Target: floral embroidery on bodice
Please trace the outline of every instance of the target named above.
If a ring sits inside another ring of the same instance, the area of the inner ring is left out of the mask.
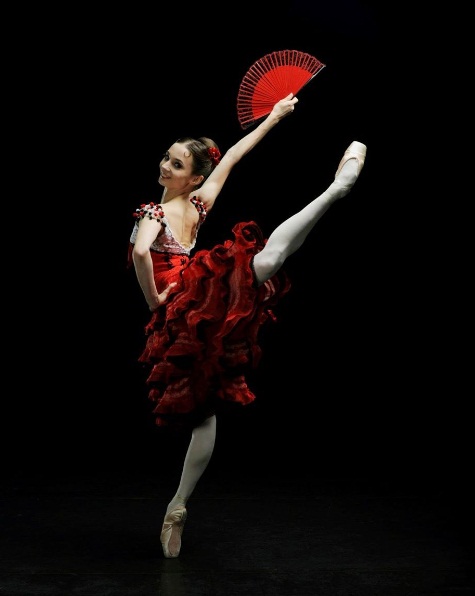
[[[155,219],[163,225],[163,233],[158,236],[151,245],[149,249],[159,252],[173,254],[184,254],[189,256],[196,243],[199,228],[206,218],[206,210],[203,203],[194,197],[190,201],[194,204],[200,215],[193,239],[190,245],[186,247],[181,244],[174,236],[161,205],[153,203],[147,204],[142,204],[133,215],[137,219],[130,238],[130,242],[134,245],[137,235],[139,221],[144,218]]]

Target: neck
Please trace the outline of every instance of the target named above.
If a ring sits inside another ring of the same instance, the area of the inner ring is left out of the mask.
[[[172,190],[165,189],[163,190],[161,202],[164,203],[169,202],[172,200],[176,199],[180,199],[182,200],[187,199],[191,191],[191,190],[184,191]]]

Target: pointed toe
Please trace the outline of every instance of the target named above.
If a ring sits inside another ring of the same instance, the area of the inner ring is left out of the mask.
[[[179,556],[181,548],[181,538],[187,517],[187,511],[185,507],[178,507],[165,515],[160,537],[164,555],[167,558],[175,558]]]

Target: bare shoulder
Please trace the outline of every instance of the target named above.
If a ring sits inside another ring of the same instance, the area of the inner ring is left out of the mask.
[[[161,205],[167,219],[182,220],[197,220],[198,216],[196,208],[186,196],[186,198],[174,199]]]
[[[194,205],[186,197],[186,200],[174,200],[167,202],[162,206],[167,221],[175,238],[184,246],[191,245],[196,236],[197,226],[199,218],[199,214]]]

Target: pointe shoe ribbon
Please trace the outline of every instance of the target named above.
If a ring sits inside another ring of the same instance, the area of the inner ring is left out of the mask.
[[[175,558],[179,556],[181,547],[181,537],[187,516],[187,512],[185,507],[178,507],[165,515],[160,537],[164,555],[167,558]]]
[[[345,152],[336,172],[335,177],[336,179],[344,165],[351,159],[356,159],[358,164],[357,170],[358,177],[364,165],[366,154],[367,148],[364,144],[357,141],[353,141],[350,145]]]

